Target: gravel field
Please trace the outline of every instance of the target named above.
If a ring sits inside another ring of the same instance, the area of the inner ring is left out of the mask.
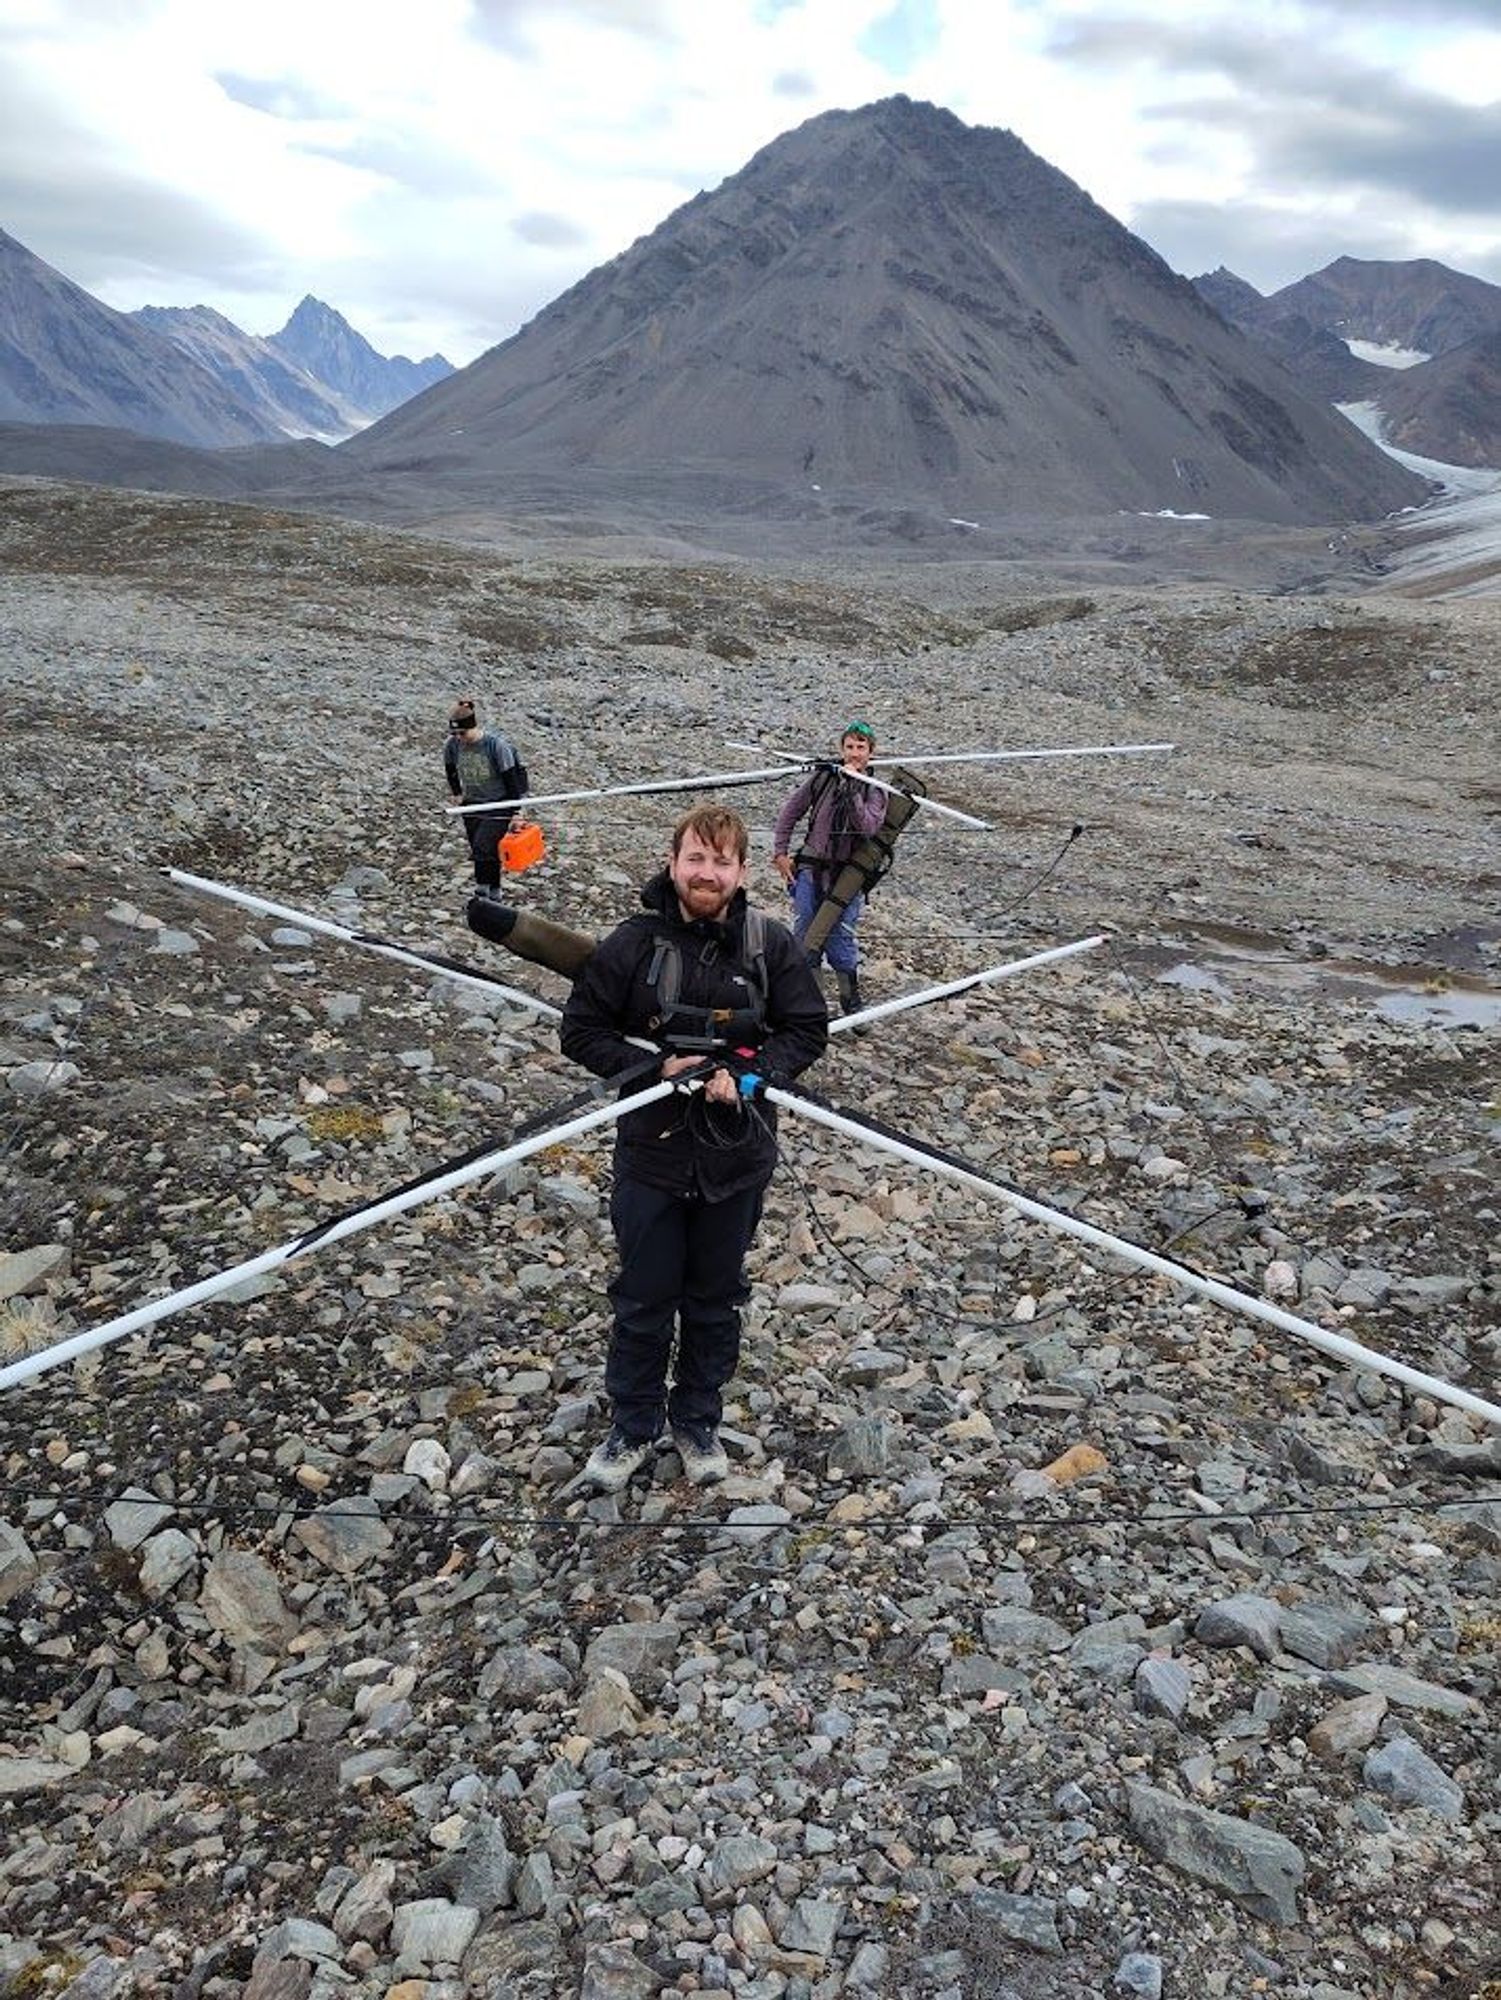
[[[787,1118],[728,1418],[731,1480],[697,1492],[668,1453],[618,1501],[572,1487],[602,1424],[609,1146],[586,1138],[0,1395],[0,1995],[450,1999],[687,1994],[741,2000],[1082,2000],[1103,1995],[1495,2000],[1499,1992],[1501,1431],[908,1166]],[[461,688],[516,737],[539,790],[734,768],[726,738],[817,750],[859,712],[894,752],[1174,741],[1173,754],[938,768],[934,794],[992,821],[988,834],[919,818],[861,927],[871,999],[1099,931],[1101,950],[837,1042],[809,1083],[1054,1204],[1492,1402],[1501,1401],[1495,1054],[1500,1007],[1496,600],[1270,595],[1209,584],[1035,588],[986,565],[671,561],[542,541],[490,550],[224,504],[0,481],[0,1159],[0,1366],[267,1247],[576,1096],[547,1017],[171,885],[171,865],[481,967],[557,1002],[562,982],[468,936],[463,835],[441,811],[443,719]],[[591,932],[627,915],[682,800],[612,799],[546,816],[549,856],[516,899]],[[733,794],[753,825],[752,891],[776,910],[772,787]]]

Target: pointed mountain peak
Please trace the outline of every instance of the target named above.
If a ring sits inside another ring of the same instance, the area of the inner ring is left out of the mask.
[[[345,317],[328,304],[310,293],[304,296],[276,337],[281,338],[294,333],[306,333],[335,328],[353,331]]]
[[[372,416],[385,413],[427,386],[453,372],[449,363],[439,354],[415,364],[402,355],[386,359],[341,313],[309,293],[303,298],[280,331],[267,337],[269,346],[331,388],[352,406]]]
[[[676,495],[711,487],[746,507],[929,510],[945,522],[1021,512],[1167,511],[1291,520],[1367,515],[1421,496],[1422,488],[1331,412],[1307,401],[1152,250],[1011,132],[965,125],[949,111],[896,96],[854,111],[825,111],[762,148],[738,174],[692,199],[617,257],[588,274],[513,337],[346,447],[372,465],[385,455],[476,482],[561,467],[606,491],[634,478]]]

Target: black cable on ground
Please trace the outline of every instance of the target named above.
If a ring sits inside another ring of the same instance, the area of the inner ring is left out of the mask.
[[[921,1534],[925,1539],[971,1528],[987,1535],[1014,1531],[1085,1534],[1107,1526],[1123,1529],[1129,1542],[1149,1539],[1159,1532],[1195,1523],[1207,1528],[1299,1519],[1347,1521],[1393,1515],[1420,1517],[1499,1504],[1483,1491],[1473,1495],[1441,1494],[1428,1498],[1354,1502],[1347,1505],[1281,1504],[1206,1512],[1192,1508],[1145,1516],[1138,1505],[1116,1511],[1082,1510],[1065,1515],[987,1512],[975,1517],[948,1515],[917,1521],[906,1515],[870,1516],[858,1522],[833,1521],[809,1514],[776,1525],[776,1532],[795,1534],[811,1531]],[[651,1521],[523,1512],[389,1516],[335,1501],[305,1506],[271,1495],[264,1501],[170,1501],[139,1491],[85,1498],[12,1485],[7,1488],[8,1498],[47,1506],[49,1512],[84,1507],[102,1512],[115,1505],[165,1507],[177,1514],[219,1519],[255,1519],[270,1527],[284,1521],[341,1518],[450,1536],[454,1531],[491,1533],[497,1529],[526,1529],[586,1534],[594,1530],[665,1535],[687,1532],[718,1534],[752,1545],[745,1527],[726,1518],[699,1515]],[[756,1536],[765,1534],[765,1523],[751,1525]]]

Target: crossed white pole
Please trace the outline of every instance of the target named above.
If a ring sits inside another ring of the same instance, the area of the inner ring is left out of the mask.
[[[559,805],[614,797],[643,796],[759,783],[785,776],[794,768],[811,768],[821,760],[797,753],[771,750],[782,761],[771,766],[582,789],[554,794],[528,795],[515,801],[494,801],[446,806],[445,812],[459,816]],[[1020,760],[1168,753],[1176,748],[1173,742],[1140,744],[1083,746],[1017,750],[923,754],[893,758],[889,753],[874,761],[915,766],[945,763],[990,763]],[[979,830],[990,830],[992,823],[925,796],[917,796],[913,801],[919,808]],[[845,775],[887,794],[901,790],[870,772],[844,771]],[[765,746],[731,741],[727,747],[755,750]]]
[[[950,1179],[1029,1218],[1106,1251],[1236,1313],[1275,1327],[1351,1365],[1367,1368],[1501,1428],[1501,1406],[1221,1282],[996,1182],[938,1151],[840,1113],[803,1094],[773,1086],[764,1090],[769,1103]],[[696,1084],[685,1080],[658,1083],[537,1134],[471,1158],[457,1166],[305,1232],[292,1241],[1,1368],[0,1389],[14,1388],[103,1346],[143,1330],[327,1244],[331,1244],[570,1139],[612,1123],[626,1113]],[[1096,936],[916,993],[831,1023],[831,1033],[1011,976],[1031,967],[1097,946],[1104,940]],[[230,898],[308,923],[304,914],[236,891]],[[382,949],[356,933],[312,919],[314,926],[365,948]],[[222,886],[185,876],[185,884],[223,894]],[[384,950],[429,965],[419,955]]]

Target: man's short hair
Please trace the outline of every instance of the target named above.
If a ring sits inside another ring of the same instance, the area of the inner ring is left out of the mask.
[[[693,809],[678,822],[672,834],[671,852],[676,858],[685,837],[691,834],[718,852],[732,851],[742,864],[748,859],[748,833],[744,822],[735,811],[721,806],[710,805]]]

